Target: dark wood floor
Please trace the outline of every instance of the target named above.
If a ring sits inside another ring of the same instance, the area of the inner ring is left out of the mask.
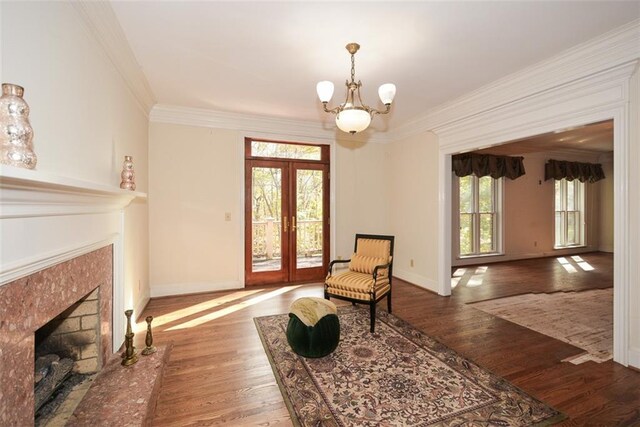
[[[562,425],[626,426],[640,424],[640,373],[611,362],[599,364],[592,362],[576,365],[560,362],[566,357],[580,353],[580,349],[472,308],[465,303],[523,293],[580,290],[612,286],[612,255],[596,253],[581,256],[595,269],[585,272],[573,259],[567,258],[577,271],[570,273],[554,258],[494,264],[486,268],[466,267],[451,297],[441,297],[399,280],[394,280],[394,313],[462,354],[565,413],[570,417]],[[301,296],[322,296],[320,284],[288,287],[249,288],[243,290],[155,299],[150,302],[142,316],[154,315],[156,343],[172,342],[174,347],[159,399],[154,425],[234,425],[290,426],[289,416],[253,323],[253,317],[287,312],[290,303]],[[387,304],[379,304],[379,309],[384,309]]]

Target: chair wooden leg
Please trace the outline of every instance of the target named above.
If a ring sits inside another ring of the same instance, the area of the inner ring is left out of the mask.
[[[356,302],[354,301],[352,301],[352,306],[355,306],[356,304]]]
[[[326,290],[325,290],[324,294],[324,298],[327,300],[330,300],[330,297]]]
[[[387,295],[387,309],[388,313],[391,313],[392,311],[391,295],[391,291],[389,291],[389,293]]]
[[[371,323],[370,330],[371,333],[374,333],[375,327],[376,307],[376,303],[374,300],[370,305],[370,319]]]

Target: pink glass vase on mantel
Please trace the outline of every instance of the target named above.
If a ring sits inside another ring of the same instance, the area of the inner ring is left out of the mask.
[[[36,168],[37,158],[34,152],[32,143],[33,135],[33,131],[28,119],[29,111],[29,107],[22,97],[24,93],[24,88],[14,84],[2,83],[2,95],[0,98],[0,163],[6,165],[30,169]]]
[[[134,167],[133,163],[132,156],[126,156],[123,165],[123,169],[121,173],[121,178],[122,180],[120,184],[120,188],[135,191],[136,188]]]

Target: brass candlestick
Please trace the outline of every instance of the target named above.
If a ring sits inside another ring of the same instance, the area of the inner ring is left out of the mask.
[[[151,324],[153,317],[148,315],[145,319],[147,323],[147,331],[145,341],[146,347],[142,350],[142,355],[149,355],[155,353],[157,349],[153,344],[153,337],[152,333]]]
[[[133,313],[133,310],[128,310],[124,312],[127,319],[127,326],[125,338],[125,356],[121,363],[124,366],[130,366],[134,364],[138,361],[138,356],[135,351],[133,344],[134,333],[133,333],[131,325],[131,317]]]

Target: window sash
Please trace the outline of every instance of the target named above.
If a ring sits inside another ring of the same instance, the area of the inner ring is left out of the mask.
[[[556,181],[555,190],[555,207],[554,246],[556,249],[561,248],[584,245],[584,210],[585,188],[584,184],[575,180],[570,182],[565,179]]]
[[[459,228],[458,241],[459,245],[458,250],[459,256],[470,256],[497,253],[499,249],[498,243],[499,229],[499,217],[498,206],[500,183],[502,181],[488,177],[483,179],[491,179],[490,196],[489,203],[481,203],[480,189],[481,179],[472,175],[464,178],[459,178],[458,184],[459,196],[459,204],[458,208],[459,214]],[[461,211],[460,206],[461,199],[460,194],[461,180],[466,178],[469,179],[472,187],[470,197],[471,212],[465,212]],[[483,223],[489,223],[489,233],[483,232]],[[481,210],[481,204],[486,205]],[[466,231],[466,236],[462,233]]]

